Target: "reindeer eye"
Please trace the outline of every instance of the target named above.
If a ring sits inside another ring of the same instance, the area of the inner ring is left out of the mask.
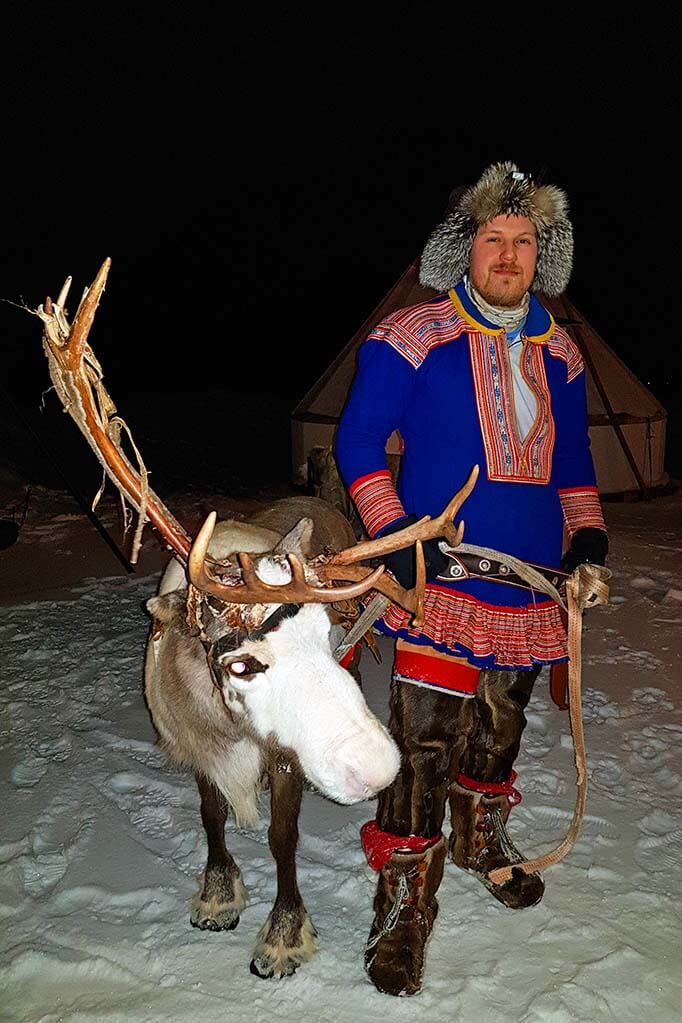
[[[265,672],[269,666],[260,662],[257,658],[248,655],[247,657],[239,658],[229,662],[223,661],[221,667],[234,677],[248,681],[252,679],[255,675]]]

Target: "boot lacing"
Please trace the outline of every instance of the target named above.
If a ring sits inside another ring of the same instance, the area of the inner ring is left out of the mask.
[[[499,808],[491,808],[483,806],[480,802],[476,810],[484,817],[476,826],[476,830],[482,835],[483,840],[487,843],[494,839],[500,850],[510,865],[525,862],[525,858],[515,846],[508,833]],[[486,853],[491,851],[488,845],[483,845],[478,849],[477,861]]]
[[[421,886],[422,882],[420,864],[410,870],[397,874],[397,884],[394,880],[395,874],[389,874],[391,887],[397,887],[396,895],[392,905],[384,920],[378,933],[366,943],[365,950],[368,951],[377,945],[382,938],[388,936],[396,927],[402,910],[411,902],[410,894],[409,881],[414,879],[417,886]]]

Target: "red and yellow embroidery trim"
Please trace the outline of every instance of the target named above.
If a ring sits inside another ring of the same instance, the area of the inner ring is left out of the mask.
[[[541,484],[548,484],[551,474],[555,430],[550,403],[550,396],[541,347],[528,344],[524,346],[521,369],[536,398],[537,406],[535,421],[523,441],[519,436],[514,404],[513,385],[506,337],[472,332],[468,336],[476,401],[482,437],[486,454],[487,472],[489,480]]]
[[[606,529],[597,487],[560,488],[558,493],[569,538],[579,529],[588,527]]]
[[[384,527],[406,515],[405,511],[394,487],[390,471],[387,469],[378,471],[359,478],[349,487],[349,493],[356,506],[360,516],[370,537],[374,537]]]

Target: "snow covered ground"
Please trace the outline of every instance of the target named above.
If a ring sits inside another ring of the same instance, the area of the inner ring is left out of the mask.
[[[304,800],[298,861],[300,888],[321,938],[321,952],[292,978],[263,982],[249,973],[250,951],[275,894],[275,870],[267,846],[267,802],[260,827],[230,833],[228,844],[243,870],[250,901],[235,932],[201,933],[189,925],[189,906],[205,856],[194,780],[172,769],[157,750],[141,692],[141,665],[147,625],[141,602],[153,592],[158,576],[84,580],[53,599],[0,608],[2,655],[0,787],[3,808],[0,841],[0,1020],[27,1021],[263,1021],[276,1018],[283,1023],[402,1020],[519,1023],[604,1021],[673,1023],[682,1017],[680,932],[681,749],[682,498],[679,494],[646,504],[606,505],[613,550],[612,605],[588,614],[585,633],[585,712],[590,778],[587,813],[579,843],[566,861],[546,872],[547,896],[539,906],[514,914],[493,901],[476,880],[449,865],[440,891],[441,912],[431,941],[423,993],[416,999],[391,999],[376,992],[362,970],[362,949],[371,921],[371,901],[375,880],[359,849],[358,828],[373,813],[374,803],[342,808],[308,792]],[[524,802],[513,812],[513,836],[526,853],[545,851],[563,838],[574,803],[574,772],[567,716],[550,704],[546,671],[536,686],[518,772]],[[365,692],[374,710],[385,717],[390,648],[382,639],[383,667],[364,659]]]

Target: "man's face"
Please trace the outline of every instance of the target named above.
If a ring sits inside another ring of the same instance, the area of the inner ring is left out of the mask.
[[[497,307],[512,308],[519,305],[524,295],[529,289],[534,276],[537,258],[537,244],[535,228],[526,217],[500,215],[479,229],[473,241],[470,258],[470,277],[474,287],[488,303]]]

